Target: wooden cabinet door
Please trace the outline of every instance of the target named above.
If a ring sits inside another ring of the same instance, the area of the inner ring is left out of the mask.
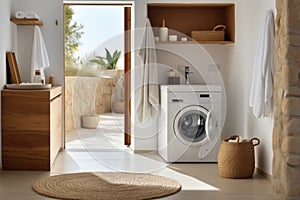
[[[50,147],[51,151],[50,152],[50,165],[52,166],[57,154],[61,148],[62,146],[62,140],[63,136],[62,131],[62,99],[61,95],[51,100],[50,107]]]

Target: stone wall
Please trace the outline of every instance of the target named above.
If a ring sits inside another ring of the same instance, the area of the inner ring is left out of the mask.
[[[275,93],[275,109],[274,118],[273,141],[273,149],[274,153],[273,162],[273,188],[276,194],[282,199],[300,199],[300,189],[299,185],[300,177],[300,13],[300,0],[277,0],[277,16],[276,23],[277,27],[276,34],[276,47],[277,51],[276,60]]]
[[[110,78],[88,77],[66,77],[65,80],[65,131],[73,130],[80,127],[80,116],[87,114],[98,114],[102,113],[111,112],[111,98],[114,91],[117,80],[116,78]]]

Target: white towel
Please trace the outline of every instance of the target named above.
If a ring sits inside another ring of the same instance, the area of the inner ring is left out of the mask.
[[[44,41],[42,33],[39,27],[35,25],[34,30],[33,48],[32,50],[31,69],[31,81],[33,82],[34,77],[34,73],[36,69],[40,69],[41,73],[41,78],[45,80],[44,71],[44,69],[50,67],[50,65],[47,50]]]
[[[272,10],[268,10],[266,14],[265,24],[260,36],[257,48],[253,66],[253,72],[251,88],[250,97],[250,107],[253,107],[253,114],[258,118],[264,117],[268,115],[272,112],[273,98],[273,79],[275,74],[274,57],[274,39],[275,33],[274,16]]]
[[[35,12],[31,11],[27,12],[24,14],[25,19],[40,19],[40,18]]]
[[[17,19],[24,19],[25,17],[25,15],[23,11],[16,11],[15,16]]]
[[[138,102],[137,109],[137,121],[144,125],[149,124],[157,118],[159,110],[159,95],[158,82],[157,63],[155,47],[155,41],[153,31],[149,19],[147,19],[146,22],[144,36],[141,47],[139,51],[139,55],[142,60],[141,79],[142,85],[140,89],[139,87],[140,93],[140,98]]]

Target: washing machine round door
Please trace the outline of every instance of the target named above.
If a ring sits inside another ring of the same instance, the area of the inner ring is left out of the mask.
[[[180,140],[183,144],[190,146],[198,146],[207,141],[208,139],[205,128],[206,126],[206,121],[208,113],[208,110],[200,106],[195,105],[191,105],[184,108],[178,112],[174,120],[173,126],[175,134],[175,135],[179,141]]]

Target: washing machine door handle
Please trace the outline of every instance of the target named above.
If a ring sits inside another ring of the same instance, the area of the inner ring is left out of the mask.
[[[215,118],[215,114],[214,111],[210,110],[207,115],[205,126],[205,128],[208,140],[211,141],[213,141],[216,135],[216,133],[214,129],[217,125],[215,124],[217,123]]]

